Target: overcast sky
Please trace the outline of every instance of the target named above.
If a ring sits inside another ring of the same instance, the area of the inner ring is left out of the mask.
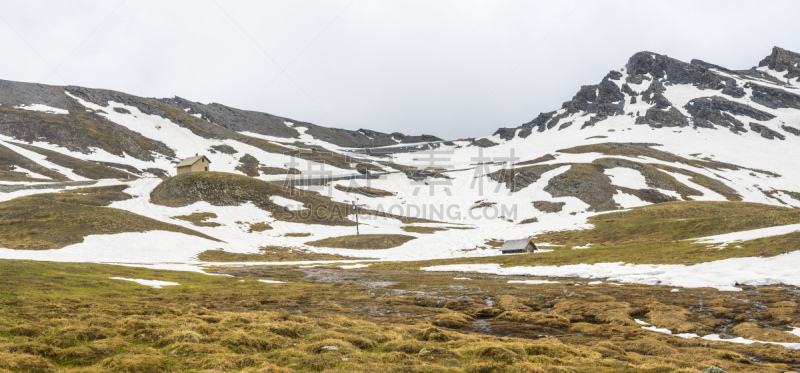
[[[431,0],[378,1],[372,0],[270,1],[193,0],[25,1],[0,0],[0,79],[111,89],[147,97],[180,97],[205,103],[216,102],[239,108],[261,111],[332,127],[436,135],[448,139],[492,134],[496,128],[518,126],[542,112],[554,110],[575,94],[581,85],[597,84],[610,69],[620,69],[634,52],[647,50],[687,61],[696,58],[737,70],[755,66],[775,45],[800,52],[800,2],[794,1],[500,1]]]

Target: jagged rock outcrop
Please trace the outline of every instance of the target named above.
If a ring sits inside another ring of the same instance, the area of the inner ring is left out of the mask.
[[[768,87],[762,85],[751,83],[749,83],[745,86],[752,89],[752,100],[757,103],[772,109],[785,108],[800,109],[800,95],[790,93],[784,90]]]
[[[648,52],[639,52],[630,58],[626,68],[628,75],[627,83],[641,84],[644,80],[648,80],[648,74],[656,79],[663,79],[671,84],[689,84],[704,90],[721,90],[722,94],[734,97],[743,97],[745,93],[744,89],[738,86],[733,78],[721,76],[702,66],[683,62],[666,56]]]
[[[743,123],[732,115],[744,116],[761,121],[769,120],[775,117],[774,115],[758,110],[749,106],[738,103],[719,96],[714,96],[695,99],[691,100],[684,108],[691,114],[696,127],[713,128],[713,125],[725,127],[736,133],[743,132],[747,132]]]
[[[748,123],[751,130],[758,133],[763,137],[770,140],[775,139],[785,140],[785,136],[777,132],[772,130],[767,127],[757,123]]]
[[[790,79],[795,79],[800,78],[800,53],[797,53],[780,48],[776,46],[773,49],[771,54],[763,59],[759,64],[759,67],[765,66],[778,72],[786,72],[785,78]]]

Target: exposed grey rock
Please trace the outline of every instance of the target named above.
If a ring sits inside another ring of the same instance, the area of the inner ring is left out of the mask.
[[[168,171],[158,168],[147,168],[142,170],[145,171],[143,172],[149,173],[157,177],[169,177],[170,175]]]
[[[249,132],[278,137],[289,138],[295,138],[299,136],[299,132],[293,128],[284,123],[289,122],[298,125],[305,126],[305,123],[287,118],[275,116],[270,114],[232,108],[218,103],[204,104],[190,101],[176,96],[177,97],[159,99],[159,101],[182,111],[189,109],[189,113],[200,114],[206,121],[228,129],[235,132]]]
[[[505,140],[509,140],[513,139],[518,128],[500,128],[492,135],[499,135],[501,139]]]
[[[616,188],[612,185],[609,177],[598,167],[593,167],[592,165],[574,164],[569,170],[550,179],[544,190],[549,193],[554,197],[565,197],[569,196],[578,198],[589,205],[589,210],[598,212],[614,210],[619,208],[613,198],[616,192]]]
[[[800,130],[794,127],[789,126],[785,125],[780,126],[783,130],[796,136],[800,136]]]
[[[63,90],[59,87],[33,83],[16,82],[5,80],[0,80],[0,105],[8,107],[23,105],[28,105],[36,103],[67,110],[73,108],[71,99],[65,95]]]
[[[558,130],[562,130],[569,127],[573,124],[573,121],[569,121],[564,123],[559,126]]]
[[[645,74],[649,74],[657,80],[664,79],[672,84],[690,84],[700,89],[719,90],[723,94],[735,97],[743,97],[745,93],[742,87],[738,87],[733,78],[721,76],[702,66],[683,62],[666,56],[648,52],[640,52],[635,54],[630,58],[626,67],[628,74],[627,83],[641,84],[646,78]]]
[[[800,67],[797,66],[800,64],[800,54],[774,46],[771,55],[764,58],[759,64],[759,66],[766,66],[773,70],[780,72],[786,71],[785,77],[792,79],[800,78]]]
[[[663,110],[668,108],[672,105],[670,101],[662,94],[667,90],[660,82],[656,81],[651,84],[648,89],[642,92],[642,100],[650,104],[654,104],[657,109]]]
[[[112,162],[100,161],[94,160],[96,161],[92,161],[92,162],[105,166],[123,170],[136,175],[142,175],[142,171],[133,166],[124,164],[116,163]]]
[[[565,202],[561,202],[539,201],[533,201],[532,203],[535,208],[540,211],[550,213],[556,213],[562,211]]]
[[[537,217],[533,217],[533,218],[524,219],[518,223],[516,224],[529,224],[534,223],[539,221]]]
[[[711,128],[712,124],[728,128],[732,131],[737,133],[746,131],[743,123],[732,116],[731,114],[742,116],[746,116],[761,121],[765,121],[774,118],[774,115],[755,109],[749,106],[732,101],[719,96],[713,96],[694,99],[687,103],[684,107],[692,116],[697,127],[704,127]]]
[[[216,151],[221,152],[219,153],[227,154],[231,155],[237,153],[236,148],[235,150],[232,146],[223,144],[224,145],[215,145],[211,146],[210,152],[214,153]]]
[[[781,89],[773,88],[752,83],[748,83],[744,85],[747,87],[752,88],[752,101],[773,109],[780,108],[785,108],[800,109],[800,95],[793,94]]]
[[[318,126],[314,124],[277,116],[271,114],[232,108],[218,103],[204,104],[189,101],[179,97],[160,99],[160,101],[181,110],[190,109],[190,113],[200,114],[207,121],[235,132],[249,132],[290,139],[300,137],[296,127],[306,127],[305,133],[324,141],[337,145],[347,147],[374,147],[392,145],[399,143],[409,143],[441,141],[438,137],[428,135],[414,136],[409,136],[399,133],[388,134],[364,129],[356,131]]]
[[[785,137],[778,132],[774,131],[763,125],[756,123],[751,122],[749,125],[750,129],[758,133],[763,137],[771,140],[777,138],[784,141]]]
[[[471,144],[472,145],[477,146],[482,148],[486,148],[498,145],[498,144],[486,138],[479,138],[481,139],[473,140]]]
[[[621,91],[626,94],[630,95],[631,96],[636,96],[639,94],[634,91],[630,87],[627,83],[623,83]]]
[[[635,189],[619,187],[617,189],[621,192],[633,195],[643,201],[650,203],[662,203],[666,202],[677,201],[675,197],[666,195],[654,189]]]
[[[648,109],[644,116],[637,117],[635,121],[636,124],[646,124],[653,128],[672,127],[685,127],[689,124],[685,116],[678,110],[674,107],[671,107],[667,110],[658,109],[657,107],[653,107]]]
[[[258,160],[253,156],[249,154],[246,154],[239,159],[239,164],[236,168],[236,170],[240,171],[249,176],[254,177],[259,176],[259,168],[260,164]]]
[[[519,135],[519,136],[523,138],[527,138],[531,133],[534,128],[539,132],[543,132],[546,128],[546,124],[555,115],[556,111],[551,111],[553,112],[540,113],[536,118],[529,122],[522,125],[522,130]]]
[[[700,66],[707,69],[714,69],[729,74],[741,77],[745,79],[752,78],[764,80],[780,85],[786,83],[762,71],[756,70],[756,68],[752,68],[747,70],[731,70],[721,66],[696,59],[691,60],[691,64]]]
[[[516,192],[539,180],[545,172],[546,172],[554,169],[562,165],[536,165],[513,169],[502,169],[485,175],[498,183],[502,183],[513,192]]]
[[[606,75],[606,79],[614,80],[618,80],[622,78],[623,75],[619,71],[613,70]]]

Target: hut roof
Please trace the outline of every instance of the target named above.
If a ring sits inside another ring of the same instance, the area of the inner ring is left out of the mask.
[[[183,160],[174,167],[179,167],[190,166],[197,162],[198,161],[203,158],[205,158],[205,156],[195,155],[197,156],[190,157]],[[206,159],[210,164],[211,162],[207,157]]]
[[[505,241],[501,247],[501,251],[525,250],[527,246],[532,240],[528,238],[522,238],[524,239],[509,240]]]

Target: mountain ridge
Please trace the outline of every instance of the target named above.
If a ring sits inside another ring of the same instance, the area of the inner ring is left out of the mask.
[[[800,83],[787,77],[797,54],[776,49],[761,67],[742,71],[727,70],[701,61],[686,62],[649,52],[634,53],[624,68],[609,72],[599,84],[585,86],[559,109],[541,115],[520,127],[500,129],[493,135],[475,139],[444,141],[432,137],[330,129],[269,114],[242,110],[215,103],[203,104],[180,98],[147,98],[106,90],[0,81],[0,182],[7,193],[0,193],[0,205],[19,197],[81,187],[129,185],[131,199],[114,202],[110,206],[155,220],[190,228],[226,243],[195,245],[237,253],[256,253],[264,244],[300,248],[318,253],[392,260],[400,258],[427,259],[493,255],[498,249],[486,242],[533,236],[544,232],[585,228],[590,216],[654,204],[696,201],[763,204],[800,209],[800,158],[797,154],[800,126]],[[211,160],[210,170],[232,181],[212,188],[213,195],[237,195],[246,189],[265,189],[248,199],[195,200],[178,206],[154,204],[153,190],[178,194],[210,188],[209,178],[189,177],[195,184],[180,189],[161,178],[173,176],[179,160],[202,153]],[[320,248],[307,243],[351,234],[356,218],[349,207],[356,201],[369,206],[360,209],[361,233],[416,236],[394,248],[355,253],[339,248]],[[325,218],[313,214],[335,210],[339,224],[324,225]],[[185,216],[203,216],[211,224],[196,226]],[[182,260],[189,260],[199,253],[187,249]],[[317,193],[314,200],[300,197],[309,190]],[[272,227],[258,232],[242,228],[251,226]],[[123,251],[104,258],[126,257]],[[769,65],[787,68],[781,73]]]
[[[493,134],[507,141],[517,136],[527,138],[533,131],[542,132],[558,126],[559,131],[573,124],[569,121],[561,122],[564,118],[578,114],[588,115],[594,114],[583,126],[592,126],[610,117],[629,114],[624,109],[627,100],[631,105],[641,101],[654,105],[643,114],[637,113],[636,124],[644,124],[654,127],[679,127],[696,126],[712,128],[716,126],[727,127],[735,132],[747,132],[746,126],[741,122],[724,114],[738,109],[742,106],[731,102],[723,96],[738,98],[746,97],[745,88],[751,88],[753,101],[767,107],[800,109],[800,92],[794,93],[763,85],[763,83],[784,84],[788,87],[796,88],[800,85],[788,83],[793,78],[800,77],[800,69],[796,68],[800,54],[774,46],[772,54],[762,59],[759,65],[779,72],[786,71],[786,84],[772,75],[755,67],[748,70],[734,71],[699,60],[693,60],[688,63],[663,55],[645,51],[634,54],[622,70],[613,70],[606,75],[599,84],[582,86],[572,99],[563,103],[561,109],[543,113],[532,120],[517,127],[499,129]],[[695,110],[686,115],[663,95],[666,85],[676,85],[689,84],[703,91],[720,91],[712,95],[711,102],[701,102],[705,108]],[[765,139],[781,138],[780,132],[765,127],[760,123],[755,123],[749,129],[764,133]],[[800,131],[794,126],[783,131],[796,136]],[[637,91],[631,88],[648,82],[646,89]]]

